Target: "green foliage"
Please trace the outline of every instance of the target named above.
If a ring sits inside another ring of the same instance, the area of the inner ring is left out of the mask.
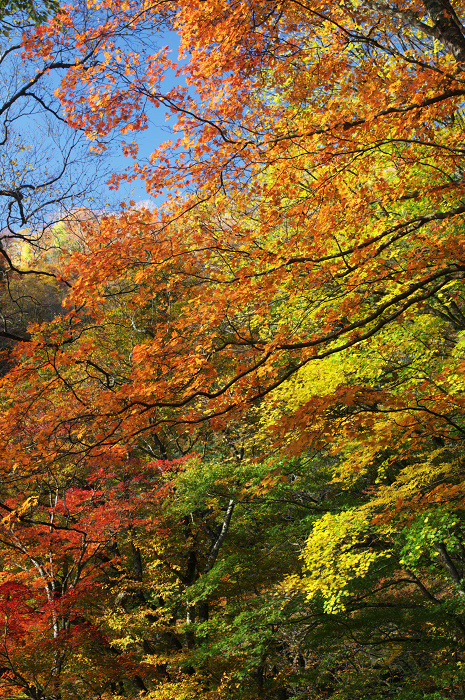
[[[145,697],[149,700],[379,700],[391,698],[444,700],[465,695],[465,534],[464,385],[465,311],[463,248],[463,85],[448,38],[439,51],[435,43],[451,20],[450,7],[432,28],[417,6],[392,7],[377,3],[206,3],[184,2],[148,5],[110,0],[100,7],[68,10],[24,38],[24,60],[58,60],[66,46],[73,59],[58,91],[66,119],[102,150],[109,134],[146,128],[145,100],[178,113],[177,131],[184,132],[169,156],[167,143],[135,170],[156,195],[163,186],[175,194],[157,214],[122,204],[120,215],[101,216],[84,209],[40,233],[40,254],[24,229],[8,247],[15,274],[6,275],[1,292],[5,336],[16,345],[0,387],[0,625],[0,698],[26,697],[30,700],[104,700]],[[163,27],[180,28],[191,57],[186,69],[190,90],[160,91],[160,78],[171,65],[162,51],[153,56],[123,48],[133,26],[145,37]],[[57,8],[49,2],[39,9],[27,3],[0,5],[0,16],[7,27],[10,14],[38,24]],[[72,289],[67,298],[57,279],[65,265]],[[126,143],[125,150],[136,159],[136,146]]]
[[[57,12],[60,6],[59,0],[43,0],[39,3],[29,0],[0,0],[0,25],[3,25],[0,31],[5,35],[9,34],[11,30],[11,23],[14,23],[18,16],[24,16],[33,24],[37,26],[46,21],[49,17]]]

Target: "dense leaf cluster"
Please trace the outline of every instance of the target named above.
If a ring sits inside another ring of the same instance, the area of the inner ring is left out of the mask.
[[[3,106],[2,206],[1,337],[5,343],[0,388],[0,699],[58,700],[140,698],[163,700],[340,700],[389,698],[443,700],[465,696],[465,489],[465,378],[464,120],[465,8],[462,1],[428,0],[392,4],[366,0],[272,0],[172,0],[159,4],[106,0],[62,8],[46,21],[28,5],[9,5],[5,12],[29,16],[17,45],[3,50],[4,82],[13,86]],[[112,188],[137,177],[144,179],[149,196],[165,195],[158,211],[126,203],[108,215],[79,205],[86,189],[72,182],[76,164],[85,165],[82,134],[100,155],[119,132],[131,166],[111,179]],[[63,165],[54,170],[47,157],[25,158],[10,122],[21,123],[31,104],[76,137],[70,150],[57,138]],[[173,122],[174,136],[143,162],[128,134],[149,128],[149,108],[163,106]],[[163,73],[176,67],[165,50],[154,48],[159,31],[177,30],[186,87],[163,91]],[[47,102],[46,76],[57,69],[64,75],[53,99]]]

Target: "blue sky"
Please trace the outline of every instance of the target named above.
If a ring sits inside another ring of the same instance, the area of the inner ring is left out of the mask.
[[[149,120],[147,129],[139,133],[135,132],[130,133],[126,139],[128,141],[136,141],[139,146],[139,156],[138,160],[147,159],[156,148],[163,142],[172,138],[172,130],[171,126],[174,122],[174,118],[166,120],[166,108],[162,106],[157,109],[153,107],[146,112]],[[128,201],[133,200],[138,203],[142,202],[148,206],[156,200],[151,200],[147,194],[144,182],[139,180],[131,183],[122,183],[117,193],[108,191],[109,201],[113,203],[115,199]],[[123,172],[133,161],[123,155],[120,146],[115,146],[109,156],[110,166],[115,173]],[[173,62],[177,60],[180,37],[173,32],[161,35],[159,42],[160,46],[169,46],[171,52],[170,57]],[[176,77],[174,71],[169,71],[165,76],[161,88],[163,92],[167,92],[177,85],[186,86],[183,76]],[[157,205],[161,204],[162,196],[155,201]]]

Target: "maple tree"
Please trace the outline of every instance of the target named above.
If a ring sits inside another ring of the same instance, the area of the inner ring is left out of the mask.
[[[0,236],[1,280],[0,339],[2,351],[12,346],[12,342],[25,340],[27,336],[22,310],[25,305],[43,306],[46,295],[39,287],[57,290],[60,285],[55,279],[58,270],[49,264],[54,255],[57,263],[56,224],[64,218],[78,218],[82,202],[99,204],[99,193],[107,176],[105,159],[89,151],[85,134],[66,125],[59,101],[53,92],[61,77],[74,63],[74,56],[65,45],[57,44],[49,54],[33,61],[27,60],[22,47],[23,36],[26,31],[36,31],[35,25],[45,20],[50,12],[59,8],[55,2],[35,3],[13,3],[0,4],[0,18],[2,26],[0,45],[0,80],[2,91],[0,106],[1,131],[0,140]],[[81,61],[84,65],[92,60],[92,50]]]
[[[66,9],[23,37],[24,60],[54,65],[57,52],[65,51],[67,71],[57,91],[68,125],[85,133],[98,153],[114,134],[148,129],[147,105],[166,107],[179,138],[161,145],[144,163],[133,141],[122,145],[133,165],[112,178],[112,186],[140,176],[153,197],[165,192],[165,204],[153,212],[122,203],[121,213],[81,220],[78,245],[63,274],[71,286],[64,312],[46,323],[29,325],[30,340],[15,348],[14,365],[1,383],[2,506],[2,604],[5,628],[0,689],[31,697],[74,697],[249,698],[456,697],[463,692],[463,334],[465,327],[463,288],[463,69],[465,45],[461,3],[431,0],[393,5],[371,1],[194,2],[107,2]],[[162,91],[163,72],[174,67],[165,48],[152,53],[151,40],[162,29],[179,31],[186,87]]]
[[[155,216],[132,211],[118,218],[102,218],[92,254],[76,264],[87,267],[73,294],[75,302],[86,302],[100,283],[119,280],[124,272],[140,286],[133,305],[159,290],[164,266],[171,287],[191,278],[177,306],[202,309],[186,342],[186,314],[180,311],[180,332],[172,330],[171,345],[182,366],[173,367],[169,393],[149,370],[162,366],[166,351],[166,327],[162,324],[153,340],[141,343],[134,355],[133,384],[142,390],[133,402],[143,401],[143,387],[149,388],[147,406],[158,406],[154,386],[167,406],[190,406],[186,420],[200,420],[206,410],[195,411],[199,386],[213,415],[260,397],[306,363],[367,339],[436,294],[464,272],[453,251],[460,247],[458,227],[446,225],[462,213],[456,199],[460,186],[460,73],[454,72],[455,59],[444,49],[432,53],[430,71],[416,54],[428,54],[430,33],[441,35],[407,11],[391,18],[378,38],[360,25],[360,44],[366,46],[367,55],[351,46],[357,43],[356,22],[363,22],[354,9],[347,17],[346,41],[336,18],[293,5],[276,6],[261,24],[259,7],[237,30],[240,59],[230,60],[228,43],[219,40],[238,20],[239,6],[227,10],[223,24],[205,16],[204,5],[186,4],[165,18],[162,10],[150,10],[152,23],[167,21],[183,28],[183,45],[188,45],[193,59],[185,70],[198,92],[198,100],[175,89],[165,97],[158,92],[158,82],[167,62],[163,56],[149,58],[138,70],[139,57],[128,57],[117,47],[91,70],[76,68],[64,79],[61,94],[70,121],[97,140],[121,123],[124,131],[144,127],[141,101],[164,102],[180,115],[176,129],[184,129],[186,150],[170,162],[163,147],[152,156],[153,165],[134,166],[153,194],[162,187],[183,192]],[[253,63],[265,40],[275,44],[267,65],[254,74]],[[217,380],[216,358],[226,387],[234,386],[236,399],[223,388],[208,389]],[[328,48],[311,50],[312,31],[325,38]],[[197,378],[189,382],[190,365],[185,363],[180,347],[191,355]],[[332,84],[323,82],[321,63],[339,79]],[[402,81],[388,82],[404,63],[410,66]],[[401,104],[380,110],[379,99],[388,83],[387,104]],[[208,79],[207,61],[218,77],[224,64],[225,78]],[[44,52],[52,39],[40,34],[39,48]],[[275,313],[279,298],[286,299],[286,313]],[[400,35],[409,47],[402,51],[392,42]],[[314,128],[321,115],[326,115],[327,127]],[[425,245],[432,261],[425,274]],[[342,44],[338,54],[329,40]],[[424,40],[415,50],[416,33]],[[158,263],[157,275],[153,274],[152,258]],[[126,72],[128,85],[117,83]],[[141,229],[149,227],[150,235],[141,237]],[[415,95],[405,107],[405,94]],[[395,266],[407,249],[401,268]],[[185,211],[185,222],[174,226]],[[241,128],[255,135],[245,138]],[[360,86],[370,85],[369,96]],[[423,139],[417,132],[430,131]]]

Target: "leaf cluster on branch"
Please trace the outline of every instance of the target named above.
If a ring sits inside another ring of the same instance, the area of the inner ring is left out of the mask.
[[[112,189],[140,177],[152,198],[164,194],[164,204],[153,210],[122,202],[117,213],[93,212],[65,182],[72,153],[68,149],[58,172],[36,163],[19,176],[10,155],[5,156],[2,311],[5,337],[14,342],[1,383],[0,550],[0,696],[48,700],[151,698],[159,700],[416,698],[455,699],[464,693],[465,502],[463,461],[465,393],[464,109],[465,9],[460,1],[428,0],[393,4],[368,0],[258,0],[172,0],[160,3],[106,1],[62,9],[39,27],[27,27],[16,49],[32,76],[15,85],[4,107],[4,146],[20,149],[11,135],[10,114],[27,100],[85,138],[98,158],[119,137],[130,166],[110,179]],[[175,136],[143,159],[130,133],[148,129],[153,108],[165,108]],[[179,67],[154,43],[167,30],[179,32]],[[34,87],[55,70],[64,72],[52,102]],[[188,86],[163,90],[163,75],[176,68]],[[56,212],[70,198],[69,213]]]

